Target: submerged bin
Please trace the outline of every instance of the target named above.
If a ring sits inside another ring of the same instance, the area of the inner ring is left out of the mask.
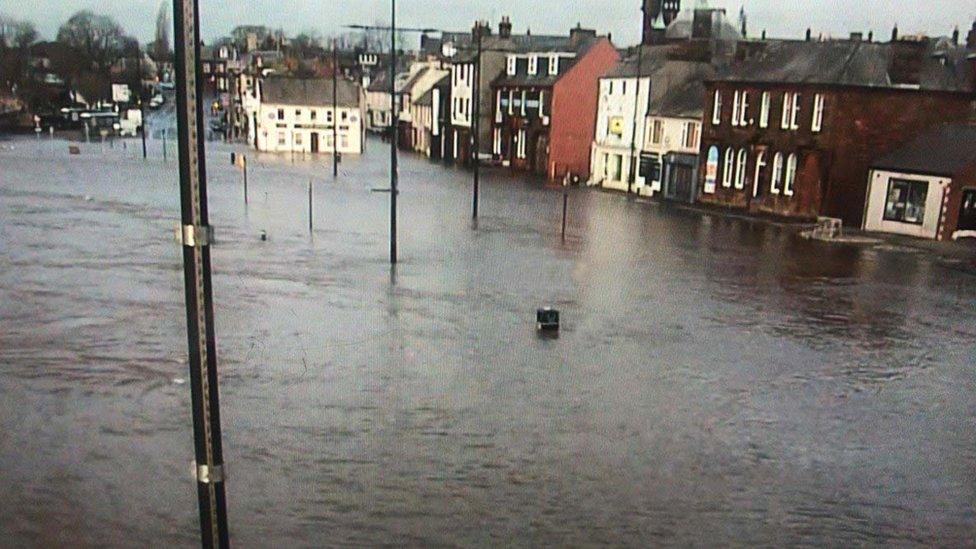
[[[537,309],[537,330],[542,331],[555,331],[559,330],[559,311],[549,307]]]

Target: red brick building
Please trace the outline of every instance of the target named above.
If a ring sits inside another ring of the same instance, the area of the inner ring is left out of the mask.
[[[508,54],[506,71],[492,83],[494,101],[493,136],[493,156],[498,162],[518,170],[531,171],[557,180],[567,173],[586,179],[589,173],[590,146],[595,129],[599,78],[613,68],[619,59],[619,54],[607,37],[598,37],[595,31],[578,28],[571,30],[569,47],[559,50]]]
[[[709,83],[700,158],[700,202],[781,217],[812,219],[822,215],[840,218],[849,226],[861,226],[870,164],[879,155],[896,148],[926,130],[947,122],[968,119],[976,110],[972,61],[967,60],[968,50],[949,39],[872,43],[854,39],[847,41],[809,42],[774,41],[746,43],[740,49],[733,67]]]

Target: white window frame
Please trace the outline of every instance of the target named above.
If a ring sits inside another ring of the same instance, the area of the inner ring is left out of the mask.
[[[512,55],[507,58],[507,71],[506,71],[509,76],[512,76],[516,74],[516,56]]]
[[[730,146],[725,152],[723,165],[722,184],[723,188],[728,188],[732,187],[735,159],[735,150]]]
[[[697,149],[700,136],[696,122],[686,122],[683,126],[682,147],[686,149]],[[689,143],[689,136],[693,137]]]
[[[749,125],[748,114],[748,109],[749,105],[748,101],[749,97],[749,91],[743,91],[741,96],[740,111],[740,117],[739,124],[741,127],[745,127]]]
[[[761,97],[760,128],[768,128],[769,123],[771,100],[770,92],[764,90]]]
[[[559,59],[558,55],[551,55],[548,60],[548,75],[552,76],[558,74]]]
[[[737,153],[735,181],[734,185],[737,190],[744,189],[744,185],[745,181],[748,158],[748,154],[746,148],[741,148]]]
[[[791,153],[787,159],[786,166],[786,172],[784,182],[783,194],[786,196],[794,196],[794,187],[795,183],[798,159],[796,153]]]
[[[501,98],[502,94],[501,90],[497,90],[496,93],[496,118],[495,116],[496,123],[500,123],[502,121]]]
[[[775,195],[779,195],[781,192],[781,186],[783,174],[784,158],[782,152],[778,152],[774,155],[774,159],[773,161],[770,188],[770,192]]]
[[[795,130],[799,130],[799,120],[801,97],[800,93],[793,93],[792,109],[790,123],[790,129]]]
[[[545,116],[544,113],[544,90],[539,90],[539,107],[538,111],[539,113],[539,117],[542,118]]]
[[[816,94],[814,98],[814,104],[811,128],[814,133],[818,133],[822,130],[825,105],[825,99],[823,94]]]
[[[740,124],[740,92],[736,90],[733,97],[733,105],[731,123],[733,127],[738,127]]]
[[[509,88],[508,93],[509,93],[508,114],[510,115],[514,114],[514,90]]]
[[[521,96],[520,113],[523,116],[527,115],[526,114],[527,92],[524,88],[521,92]]]
[[[762,171],[767,165],[766,158],[766,151],[760,151],[757,156],[755,170],[753,190],[753,198],[757,197],[759,192],[761,175]]]
[[[781,120],[781,129],[786,130],[790,129],[790,114],[792,111],[792,93],[786,91],[783,96]]]
[[[520,129],[517,134],[518,144],[517,142],[516,153],[518,159],[525,159],[527,155],[526,148],[526,132],[524,129]]]
[[[538,68],[538,56],[534,55],[529,57],[528,72],[529,75],[536,75]]]
[[[722,94],[721,90],[715,90],[713,98],[712,124],[716,126],[722,125],[721,124],[722,98]]]

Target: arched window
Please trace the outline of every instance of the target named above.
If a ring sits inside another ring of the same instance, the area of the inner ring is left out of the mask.
[[[791,196],[794,194],[794,186],[797,168],[797,154],[790,154],[787,160],[784,188],[784,195]]]
[[[766,166],[766,154],[764,150],[758,153],[756,162],[753,189],[753,197],[758,197],[762,172]]]
[[[771,179],[770,192],[777,195],[781,193],[781,188],[783,172],[783,154],[778,152],[774,156]]]
[[[727,188],[732,186],[732,182],[734,165],[734,151],[731,147],[726,150],[722,178],[722,186]]]
[[[746,176],[747,160],[747,152],[744,148],[739,150],[738,155],[735,184],[735,189],[743,189]]]

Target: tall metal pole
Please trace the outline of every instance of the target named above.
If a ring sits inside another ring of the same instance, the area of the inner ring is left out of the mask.
[[[141,118],[141,136],[143,160],[147,159],[146,126],[145,103],[145,94],[142,75],[142,58],[141,49],[137,41],[136,45],[138,61],[139,96],[139,102]]]
[[[337,132],[339,118],[338,109],[337,89],[338,75],[338,65],[337,42],[334,38],[332,42],[333,58],[333,148],[333,176],[338,177],[338,130]]]
[[[635,94],[633,125],[632,132],[630,160],[630,167],[628,181],[628,194],[632,193],[632,188],[636,181],[636,171],[637,165],[636,151],[637,129],[638,122],[641,118],[638,113],[641,84],[641,75],[642,53],[643,49],[642,44],[638,44],[637,71],[637,82]]]
[[[176,0],[174,4],[176,88],[181,202],[181,229],[184,272],[187,326],[197,488],[202,547],[229,547],[219,409],[213,301],[212,296],[210,244],[212,240],[209,226],[204,152],[203,109],[199,99],[201,94],[202,70],[200,59],[198,0]]]
[[[397,163],[397,102],[395,81],[396,77],[397,54],[396,47],[396,0],[391,0],[391,34],[390,87],[391,109],[390,134],[391,144],[391,185],[390,189],[391,203],[391,215],[390,258],[391,264],[397,264],[397,186],[398,182]]]
[[[474,119],[473,146],[473,219],[477,219],[478,215],[479,189],[480,165],[480,88],[482,53],[482,40],[483,32],[482,23],[478,21],[475,28],[477,29],[477,51],[473,90],[473,101],[474,105],[473,114]]]

